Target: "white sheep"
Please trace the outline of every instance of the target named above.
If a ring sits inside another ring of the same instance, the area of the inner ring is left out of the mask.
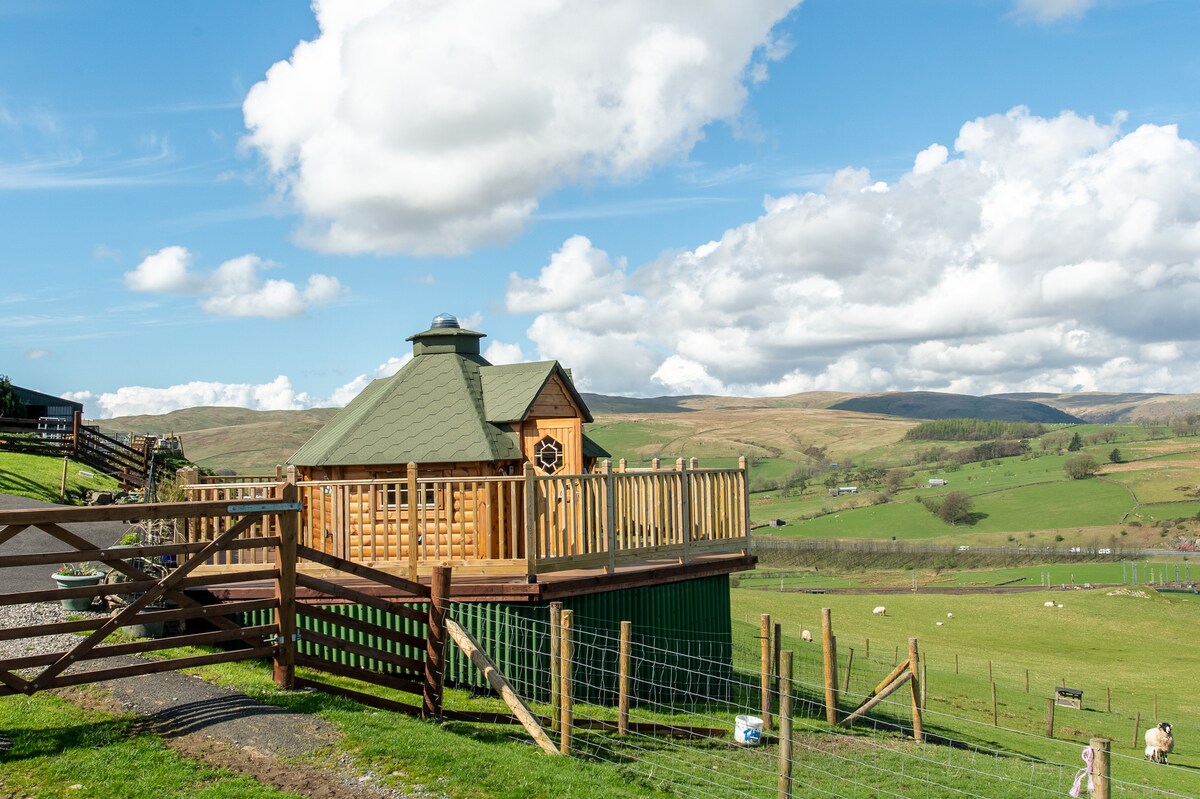
[[[801,633],[801,639],[806,642],[813,643],[813,635],[811,631],[807,629],[803,629]]]
[[[939,627],[944,625],[944,622],[938,621],[936,623],[935,621],[935,626],[939,626]]]
[[[1147,730],[1144,737],[1146,742],[1145,757],[1150,761],[1167,765],[1167,755],[1174,750],[1174,739],[1172,733],[1172,725],[1166,722],[1162,722]]]
[[[1045,602],[1044,603],[1044,607],[1048,608],[1052,608],[1056,606],[1054,601],[1047,601]]]
[[[1059,603],[1055,605],[1055,607],[1060,609],[1064,607],[1063,604]]]
[[[947,619],[952,619],[954,618],[954,614],[951,612],[949,612],[945,615],[947,615]]]
[[[879,606],[872,609],[872,614],[878,616],[886,616],[886,606]]]

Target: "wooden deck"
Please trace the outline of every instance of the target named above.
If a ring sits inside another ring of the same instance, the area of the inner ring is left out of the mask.
[[[754,568],[757,559],[751,554],[701,555],[685,565],[674,559],[652,560],[620,569],[611,574],[602,569],[582,569],[558,571],[540,576],[535,583],[520,575],[453,575],[450,597],[455,602],[496,602],[540,603],[606,591],[628,589],[727,574]],[[275,588],[271,580],[207,586],[189,591],[194,597],[223,601],[241,601],[268,597]],[[343,576],[332,579],[357,591],[395,601],[409,598],[407,594],[372,581]],[[296,593],[297,601],[319,601],[320,597],[301,588]],[[428,576],[419,580],[424,585],[431,583]]]
[[[530,467],[517,476],[421,477],[414,463],[402,479],[298,481],[293,470],[281,480],[197,482],[184,486],[191,500],[208,502],[251,503],[279,497],[285,486],[295,486],[299,499],[300,545],[416,581],[438,567],[452,567],[456,582],[483,575],[486,584],[541,584],[552,573],[619,575],[654,564],[707,562],[714,556],[746,557],[749,544],[748,498],[745,463],[734,469],[703,469],[679,459],[673,468],[629,470],[604,464],[596,474],[538,476]],[[225,519],[191,519],[182,534],[187,542],[203,542],[221,533]],[[270,550],[238,552],[236,562],[213,564],[222,568],[251,568],[270,561]],[[250,535],[273,536],[274,532],[266,525]]]

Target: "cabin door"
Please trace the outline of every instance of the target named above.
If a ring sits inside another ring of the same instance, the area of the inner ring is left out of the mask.
[[[581,474],[582,470],[581,424],[578,418],[560,419],[536,419],[525,423],[524,442],[525,454],[539,475]]]

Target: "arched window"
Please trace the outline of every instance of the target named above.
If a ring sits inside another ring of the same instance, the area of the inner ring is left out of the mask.
[[[537,442],[534,448],[534,454],[533,461],[536,468],[547,474],[554,474],[562,469],[564,461],[562,444],[550,436],[546,436]]]

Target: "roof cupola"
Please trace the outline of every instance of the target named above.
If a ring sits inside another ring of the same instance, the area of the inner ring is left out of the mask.
[[[453,354],[478,356],[480,352],[479,340],[486,335],[461,328],[456,317],[447,313],[441,313],[433,319],[430,329],[410,336],[407,340],[413,342],[413,357],[432,354]]]

